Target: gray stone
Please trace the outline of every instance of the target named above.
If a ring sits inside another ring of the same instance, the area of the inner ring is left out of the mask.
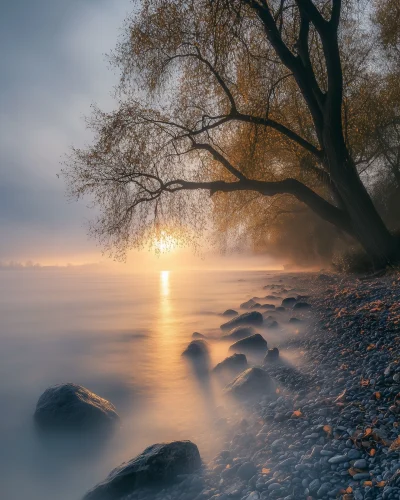
[[[241,326],[243,327],[238,327],[233,329],[228,335],[221,336],[221,340],[228,341],[235,341],[240,340],[253,335],[256,334],[256,330],[251,326]]]
[[[268,347],[267,341],[259,334],[256,334],[238,341],[231,345],[229,349],[231,351],[241,353],[262,352],[266,351]]]
[[[201,464],[200,454],[196,445],[189,441],[174,441],[176,442],[156,444],[147,448],[139,455],[130,461],[122,464],[111,472],[109,476],[85,495],[83,500],[117,500],[133,492],[138,488],[146,487],[155,488],[174,482],[178,475],[193,473],[200,468]]]
[[[237,476],[243,480],[248,480],[256,474],[257,470],[253,462],[246,462],[241,465],[237,471]]]
[[[221,362],[216,365],[213,370],[214,373],[218,374],[222,372],[239,373],[246,369],[248,366],[246,355],[242,354],[235,354],[226,358]]]
[[[257,311],[253,311],[246,313],[242,314],[221,325],[220,328],[223,330],[231,330],[237,326],[248,325],[261,325],[263,322],[263,318],[261,313]]]
[[[261,395],[275,392],[275,385],[272,378],[268,374],[266,371],[260,368],[252,367],[254,368],[249,368],[243,372],[230,384],[226,387],[225,392],[227,394],[231,394],[241,399],[252,399]]]
[[[71,383],[66,383],[53,386],[47,389],[39,398],[34,415],[35,421],[40,428],[45,429],[86,430],[108,427],[118,422],[119,418],[114,406],[110,402],[79,385]]]

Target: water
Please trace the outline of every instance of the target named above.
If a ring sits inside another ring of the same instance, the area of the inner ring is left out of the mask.
[[[241,302],[255,295],[263,295],[262,288],[269,276],[264,272],[200,272],[184,273],[164,271],[152,274],[118,274],[87,272],[71,270],[31,270],[1,271],[0,320],[0,398],[1,402],[0,423],[0,498],[7,500],[78,500],[91,487],[106,476],[112,468],[139,453],[147,446],[156,442],[178,439],[190,439],[198,444],[203,459],[211,458],[221,446],[219,434],[213,423],[220,414],[221,395],[218,387],[200,382],[180,356],[195,330],[208,335],[215,334],[224,320],[220,315],[225,309],[238,307]],[[116,407],[122,419],[122,428],[93,455],[80,452],[74,446],[50,449],[39,440],[32,424],[32,417],[38,397],[48,386],[63,382],[75,382],[110,400]],[[228,345],[214,342],[212,349],[213,364],[226,357]]]

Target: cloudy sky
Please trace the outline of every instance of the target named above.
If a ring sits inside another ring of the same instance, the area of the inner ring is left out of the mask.
[[[58,261],[77,261],[100,258],[100,253],[94,242],[87,238],[85,223],[91,214],[84,204],[71,203],[65,198],[63,181],[57,178],[62,158],[72,144],[81,145],[91,139],[85,128],[83,119],[90,111],[90,104],[95,102],[106,108],[112,107],[111,92],[117,76],[109,69],[105,54],[112,50],[118,38],[123,21],[132,6],[130,0],[14,0],[3,4],[0,19],[0,55],[2,63],[0,81],[0,261],[13,260]]]

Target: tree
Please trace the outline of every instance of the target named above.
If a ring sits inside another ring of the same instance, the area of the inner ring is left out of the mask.
[[[311,0],[143,0],[139,8],[128,21],[126,32],[112,59],[122,71],[118,109],[110,114],[95,110],[91,124],[96,133],[94,144],[83,150],[74,150],[71,159],[63,171],[72,194],[78,197],[89,193],[103,212],[94,225],[95,234],[106,244],[122,252],[131,245],[138,246],[162,230],[183,231],[189,222],[198,231],[207,224],[202,208],[206,202],[204,194],[236,193],[249,192],[262,197],[291,196],[307,206],[322,218],[358,241],[377,266],[383,266],[396,260],[398,256],[396,241],[383,222],[360,178],[344,127],[348,95],[343,68],[343,48],[351,37],[353,2]],[[293,165],[293,157],[304,175],[290,176],[286,165]],[[269,147],[258,148],[254,137],[260,136]]]

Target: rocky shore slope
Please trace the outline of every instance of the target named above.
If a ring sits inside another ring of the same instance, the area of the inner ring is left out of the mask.
[[[281,361],[264,364],[264,369],[274,378],[277,385],[274,397],[263,396],[259,401],[247,405],[245,418],[239,417],[240,413],[232,415],[220,431],[226,433],[225,449],[197,473],[180,477],[180,483],[156,493],[149,490],[140,490],[125,498],[131,500],[239,500],[341,498],[345,500],[378,499],[400,499],[400,277],[394,274],[376,279],[364,280],[319,274],[294,276],[297,287],[307,290],[311,310],[303,313],[310,316],[310,321],[305,329],[279,345]],[[293,365],[288,359],[297,359]]]

